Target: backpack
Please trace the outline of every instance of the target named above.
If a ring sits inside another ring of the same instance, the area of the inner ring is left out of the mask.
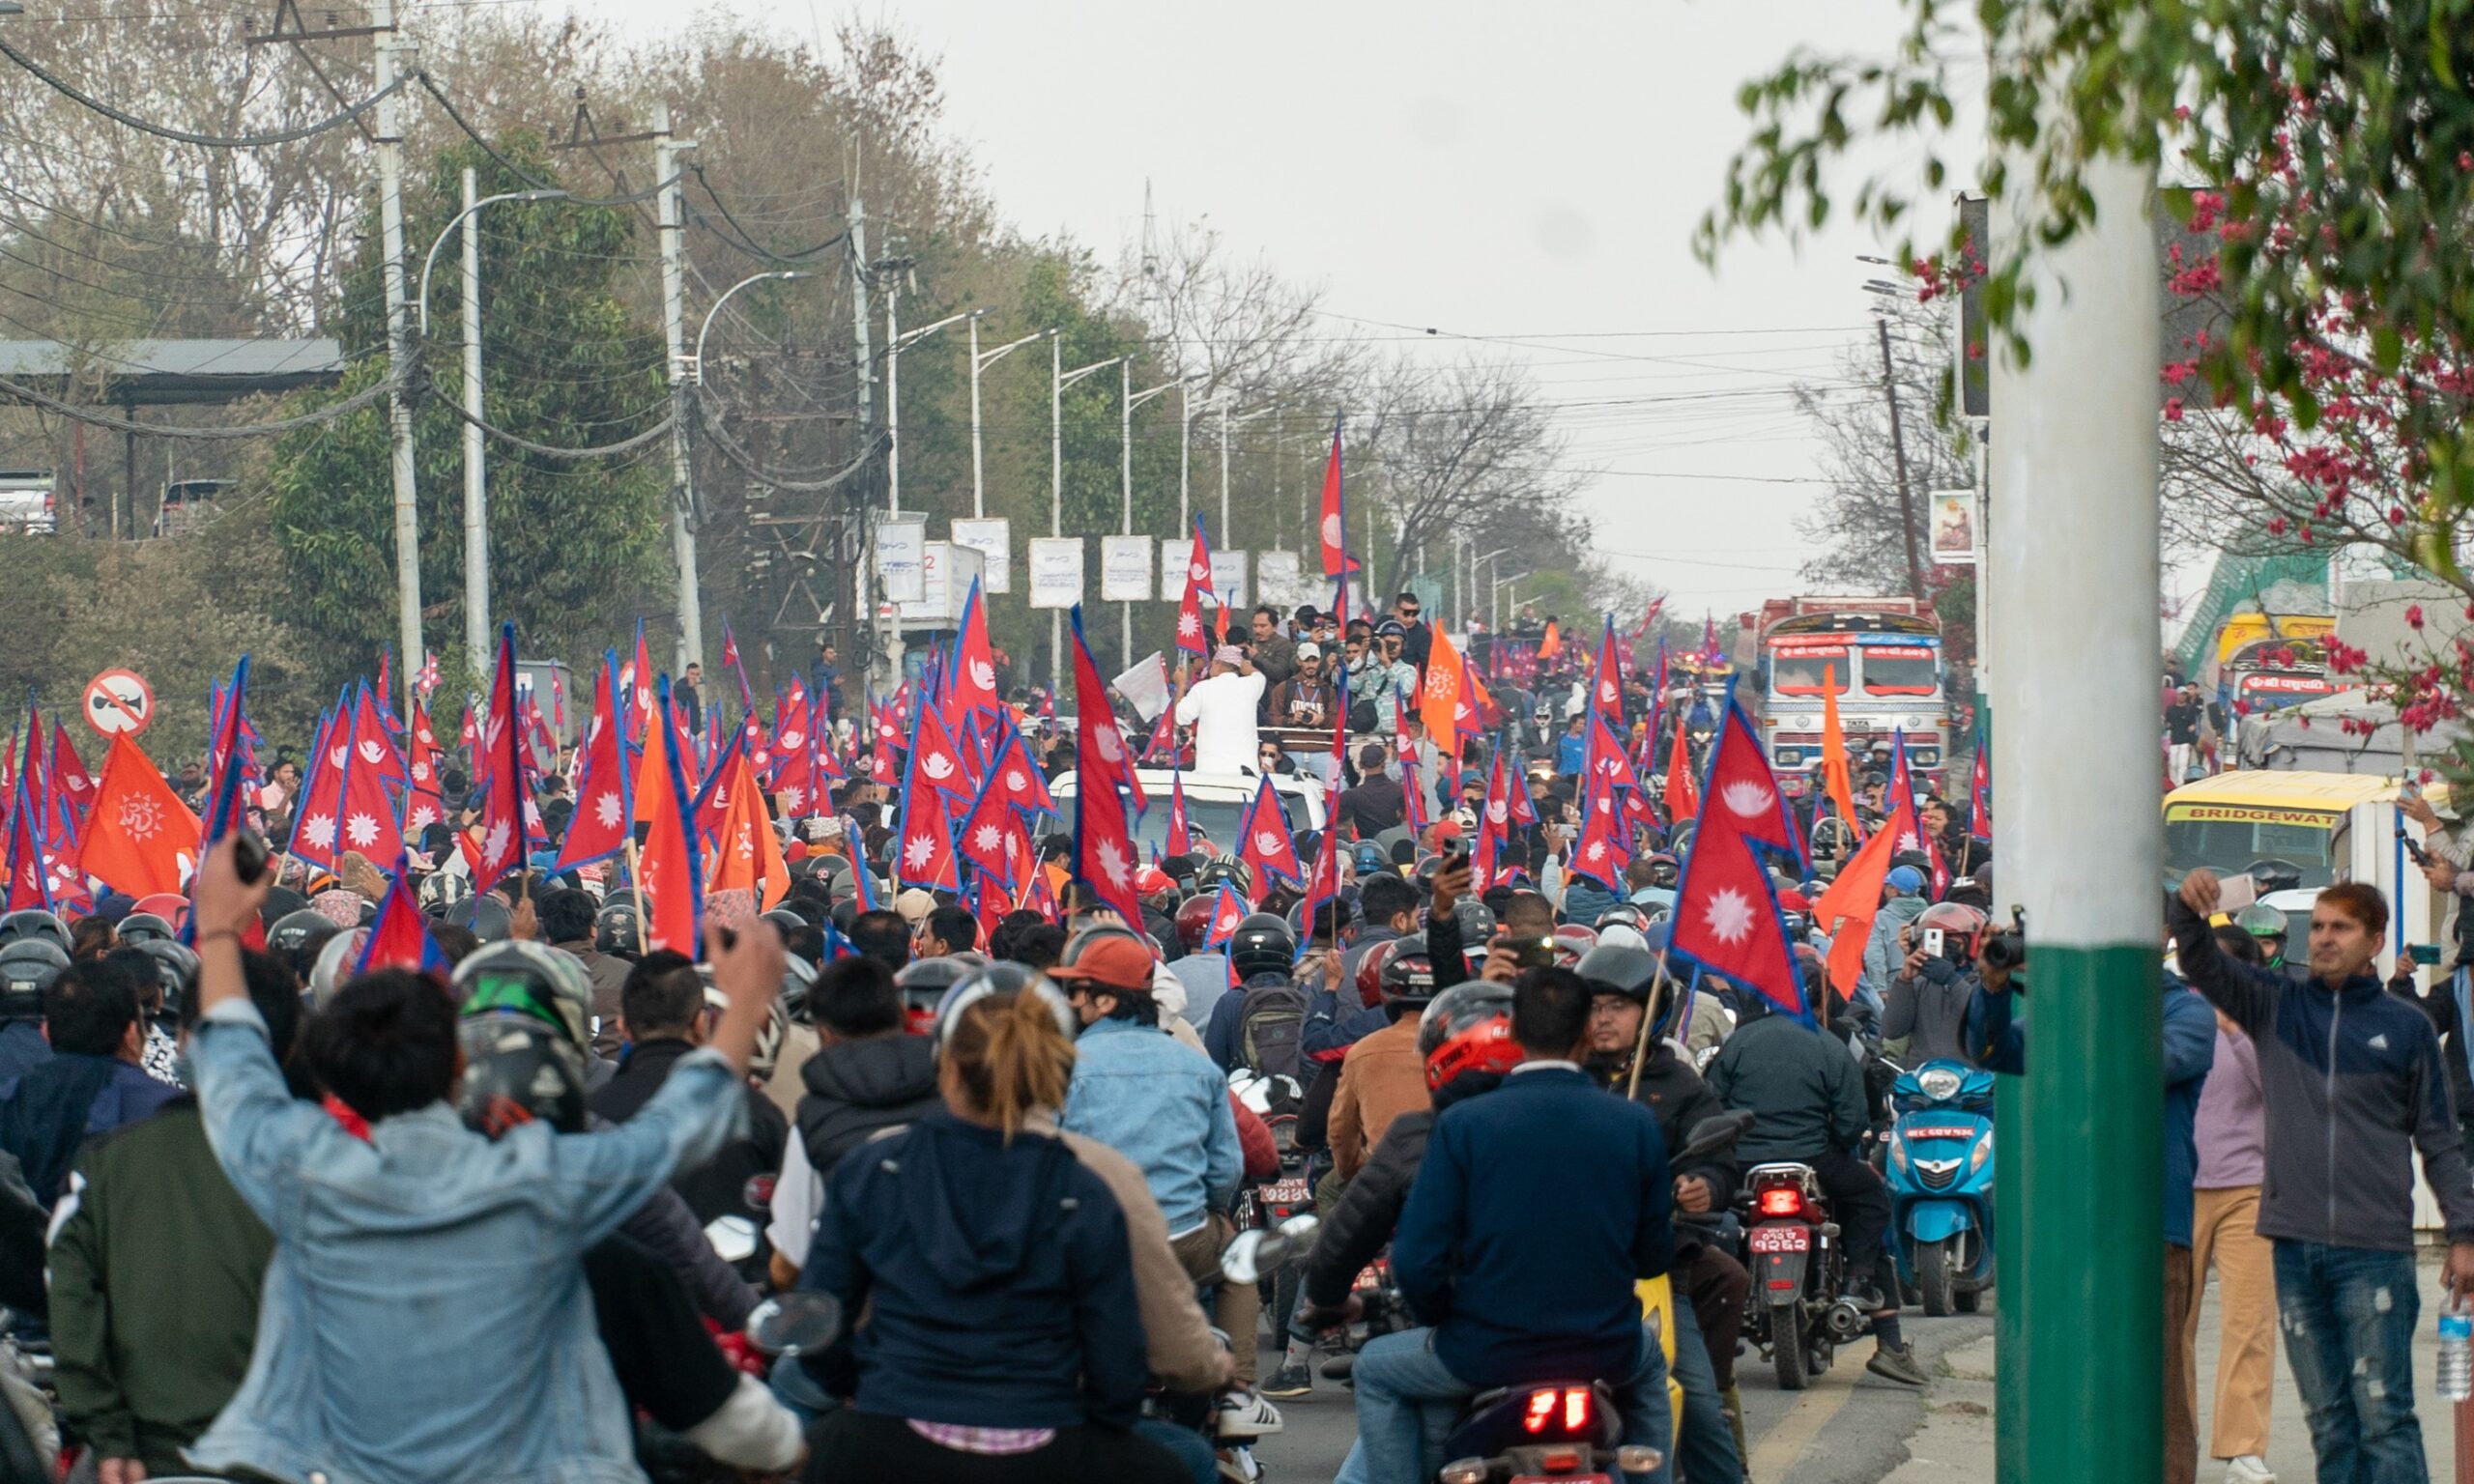
[[[1280,980],[1247,988],[1237,1008],[1238,1029],[1236,1063],[1262,1074],[1297,1077],[1300,1073],[1302,1027],[1307,1008],[1305,992],[1291,982]]]

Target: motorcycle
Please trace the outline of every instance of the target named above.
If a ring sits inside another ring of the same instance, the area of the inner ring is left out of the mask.
[[[1754,1281],[1746,1301],[1745,1332],[1772,1361],[1782,1390],[1804,1390],[1814,1374],[1830,1367],[1836,1346],[1856,1338],[1866,1327],[1867,1318],[1845,1293],[1846,1259],[1814,1171],[1801,1163],[1778,1162],[1755,1166],[1745,1177],[1746,1189],[1739,1201],[1746,1264]]]
[[[1475,1397],[1446,1442],[1447,1463],[1438,1473],[1442,1484],[1614,1484],[1614,1472],[1647,1472],[1656,1470],[1664,1458],[1654,1446],[1621,1443],[1621,1418],[1612,1389],[1606,1383],[1569,1380],[1501,1388]]]
[[[1937,1059],[1899,1075],[1890,1093],[1893,1117],[1887,1147],[1887,1183],[1892,1204],[1895,1255],[1902,1284],[1913,1283],[1928,1316],[1978,1311],[1981,1293],[1995,1284],[1992,1192],[1994,1187],[1993,1073]]]
[[[1229,1484],[1255,1484],[1263,1475],[1263,1467],[1253,1455],[1253,1444],[1262,1438],[1282,1432],[1285,1424],[1278,1409],[1258,1394],[1248,1391],[1228,1391],[1216,1398],[1203,1424],[1217,1455],[1219,1476]],[[1268,1280],[1301,1266],[1311,1251],[1319,1221],[1311,1213],[1299,1213],[1272,1227],[1250,1227],[1237,1233],[1221,1257],[1223,1281],[1253,1284]],[[1233,1344],[1229,1336],[1219,1334],[1223,1344]]]
[[[1307,1156],[1296,1146],[1296,1129],[1302,1096],[1297,1080],[1282,1074],[1261,1074],[1242,1070],[1229,1075],[1230,1090],[1251,1110],[1263,1118],[1272,1134],[1280,1165],[1275,1178],[1242,1190],[1239,1197],[1235,1223],[1241,1229],[1279,1230],[1296,1216],[1313,1212],[1312,1183],[1307,1173]],[[1264,1276],[1262,1298],[1267,1312],[1283,1315],[1291,1311],[1300,1278],[1295,1264],[1279,1264]]]

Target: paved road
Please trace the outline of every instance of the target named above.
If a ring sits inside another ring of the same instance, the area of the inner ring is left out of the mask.
[[[1799,1396],[1780,1392],[1771,1372],[1749,1351],[1738,1363],[1756,1484],[1772,1484],[1792,1476],[1797,1484],[1874,1484],[1904,1461],[1906,1439],[1922,1424],[1933,1388],[1921,1392],[1869,1376],[1862,1367],[1873,1343],[1866,1338],[1841,1350],[1835,1366]],[[1345,1387],[1318,1379],[1313,1396],[1280,1403],[1286,1427],[1258,1449],[1269,1478],[1279,1484],[1331,1480],[1354,1438],[1354,1415]],[[1991,1314],[1928,1321],[1911,1311],[1903,1327],[1929,1373],[1947,1349],[1991,1334]],[[1266,1355],[1262,1374],[1271,1374],[1273,1357]]]

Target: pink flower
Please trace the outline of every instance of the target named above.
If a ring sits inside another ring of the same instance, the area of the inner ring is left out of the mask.
[[[2424,627],[2425,621],[2424,614],[2420,605],[2411,605],[2405,612],[2404,617],[2409,627],[2418,631]]]
[[[2184,400],[2179,397],[2167,398],[2164,409],[2165,420],[2177,422],[2183,419]]]

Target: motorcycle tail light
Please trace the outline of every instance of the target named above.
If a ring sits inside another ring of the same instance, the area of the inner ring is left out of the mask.
[[[1582,1466],[1580,1449],[1568,1447],[1541,1450],[1539,1456],[1539,1467],[1546,1472],[1554,1474],[1570,1474],[1578,1471]]]
[[[1530,1393],[1522,1425],[1524,1430],[1532,1434],[1542,1433],[1552,1420],[1560,1395],[1555,1389],[1542,1389]]]
[[[1563,1396],[1565,1430],[1575,1433],[1582,1433],[1590,1425],[1592,1407],[1591,1391],[1584,1387],[1565,1388]]]
[[[1779,1186],[1763,1190],[1759,1193],[1758,1208],[1761,1215],[1773,1217],[1796,1216],[1802,1213],[1803,1206],[1801,1193],[1791,1186]]]

